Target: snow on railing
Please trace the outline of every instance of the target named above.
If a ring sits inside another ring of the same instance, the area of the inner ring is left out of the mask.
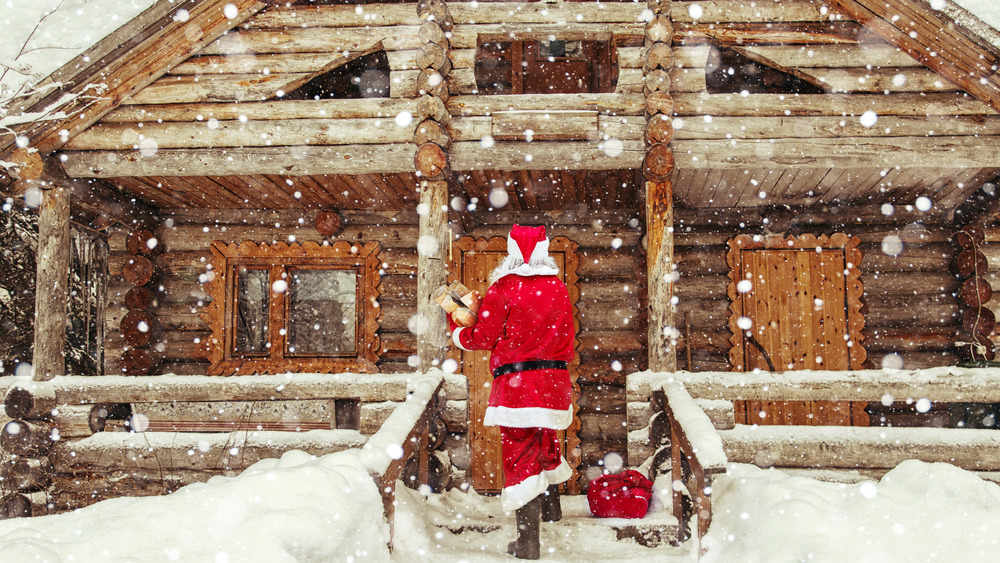
[[[437,414],[444,402],[440,396],[445,380],[444,372],[439,369],[432,369],[427,374],[415,376],[411,381],[411,393],[403,404],[397,407],[376,433],[371,436],[361,451],[361,461],[378,486],[383,498],[384,510],[390,529],[389,545],[391,550],[394,532],[395,485],[411,455],[416,451],[418,480],[421,485],[428,484],[429,421]]]

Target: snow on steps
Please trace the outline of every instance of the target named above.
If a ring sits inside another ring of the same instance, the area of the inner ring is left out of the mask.
[[[543,522],[541,526],[542,559],[558,559],[559,552],[572,548],[577,553],[583,545],[600,560],[600,556],[642,559],[656,555],[686,553],[688,548],[672,546],[677,536],[677,522],[670,510],[669,478],[660,478],[649,513],[642,519],[596,518],[590,514],[585,495],[562,495],[563,519],[557,522]],[[503,513],[497,496],[483,496],[473,491],[465,492],[455,490],[433,495],[426,499],[416,491],[406,489],[408,494],[397,493],[397,520],[405,513],[419,514],[427,527],[426,536],[441,538],[441,544],[458,541],[465,545],[468,552],[490,551],[511,541],[515,536],[514,513]]]

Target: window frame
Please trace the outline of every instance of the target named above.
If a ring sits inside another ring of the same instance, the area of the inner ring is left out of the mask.
[[[209,246],[212,254],[208,291],[212,301],[202,316],[211,326],[212,335],[205,343],[205,356],[210,362],[209,375],[259,374],[291,372],[322,373],[376,373],[381,341],[377,334],[381,317],[381,309],[378,302],[380,294],[380,243],[353,243],[338,241],[332,244],[315,242],[258,244],[249,241],[239,244],[216,241]],[[354,270],[356,277],[356,298],[355,351],[354,355],[336,354],[292,354],[288,352],[289,293],[273,291],[273,282],[295,269],[318,270]],[[270,290],[267,315],[269,352],[265,355],[257,353],[239,353],[235,351],[237,302],[237,273],[240,268],[268,270]]]

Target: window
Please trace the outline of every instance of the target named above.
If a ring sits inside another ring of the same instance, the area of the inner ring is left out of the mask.
[[[530,39],[514,40],[506,36],[499,37],[479,36],[474,70],[478,94],[544,94],[613,92],[615,88],[616,68],[610,41],[550,39]]]
[[[284,371],[327,373],[342,371],[374,372],[379,350],[377,332],[379,319],[379,243],[355,244],[340,241],[331,245],[314,243],[259,245],[247,241],[239,245],[216,242],[211,245],[213,277],[209,283],[209,292],[213,300],[206,311],[213,335],[205,347],[211,367],[208,374],[279,373]]]

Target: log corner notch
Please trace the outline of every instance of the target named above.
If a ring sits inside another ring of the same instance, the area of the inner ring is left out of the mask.
[[[673,205],[671,177],[674,169],[674,158],[670,144],[673,138],[673,101],[670,91],[673,56],[671,46],[673,27],[670,17],[671,0],[648,0],[648,6],[652,17],[646,22],[643,57],[643,71],[647,121],[645,139],[647,148],[644,162],[646,214],[646,242],[649,320],[648,329],[648,349],[649,369],[655,371],[676,371],[676,343],[678,332],[674,326],[673,284],[675,275],[673,260]]]
[[[421,23],[419,33],[422,45],[417,61],[420,67],[418,90],[421,97],[418,104],[417,117],[420,121],[414,132],[414,142],[417,147],[414,159],[415,167],[421,179],[419,201],[419,239],[423,244],[419,244],[417,289],[418,299],[418,317],[426,321],[426,327],[417,335],[417,353],[421,370],[440,365],[445,358],[449,340],[442,311],[433,299],[435,289],[447,283],[447,260],[443,253],[450,245],[452,235],[448,223],[448,177],[450,173],[448,151],[452,142],[446,128],[450,118],[446,105],[448,98],[448,77],[451,67],[448,36],[454,25],[445,0],[420,0],[415,7]]]

